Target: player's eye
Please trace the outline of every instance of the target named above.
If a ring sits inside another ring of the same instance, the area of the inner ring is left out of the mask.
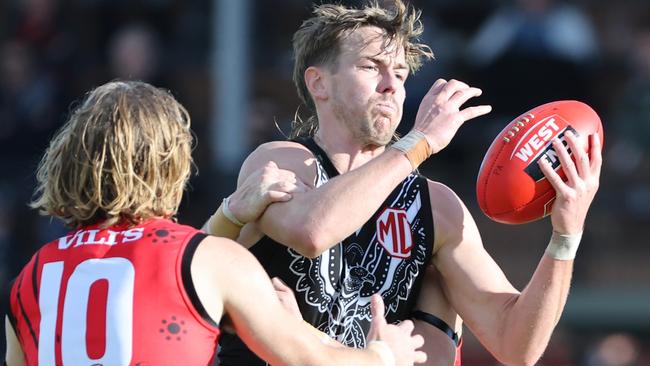
[[[364,70],[373,71],[378,71],[378,67],[375,65],[361,65],[360,68]]]

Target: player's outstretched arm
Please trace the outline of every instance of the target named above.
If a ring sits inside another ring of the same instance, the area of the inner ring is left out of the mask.
[[[483,247],[479,232],[471,215],[461,200],[447,187],[440,183],[430,182],[429,187],[433,216],[435,236],[433,263],[440,273],[443,290],[447,298],[468,327],[490,353],[501,362],[505,364],[526,364],[521,360],[526,354],[519,354],[517,346],[521,340],[514,338],[505,315],[520,293],[510,283],[500,268]]]
[[[480,89],[470,87],[466,84],[455,80],[448,81],[440,79],[432,87],[423,99],[418,112],[413,130],[392,146],[400,148],[389,148],[362,166],[332,179],[326,184],[302,194],[296,194],[291,201],[271,205],[264,213],[259,222],[261,231],[275,240],[288,246],[309,257],[317,256],[357,230],[371,217],[394,188],[418,165],[431,154],[439,151],[447,145],[464,122],[487,113],[492,109],[488,106],[461,108],[468,100],[481,94]],[[293,171],[300,180],[314,184],[316,177],[315,161],[311,152],[300,144],[285,141],[265,144],[256,149],[246,160],[240,172],[240,181],[246,179],[250,174],[270,160],[276,161],[281,168]]]
[[[499,267],[484,249],[476,226],[469,212],[459,199],[449,189],[438,184],[430,185],[436,225],[436,245],[440,247],[433,261],[443,274],[443,286],[448,297],[467,325],[489,351],[504,364],[532,365],[540,358],[563,311],[569,290],[576,247],[576,238],[558,238],[558,235],[580,235],[588,209],[597,190],[601,161],[598,139],[592,137],[591,160],[575,138],[568,136],[567,141],[576,158],[577,164],[572,162],[565,147],[558,143],[553,143],[569,180],[563,183],[558,174],[542,163],[541,167],[558,193],[552,216],[554,231],[550,244],[527,286],[520,293],[511,285]]]
[[[224,237],[236,240],[244,224],[257,220],[272,202],[284,202],[291,199],[293,193],[306,191],[309,187],[298,179],[293,172],[277,168],[276,162],[270,161],[249,175],[245,181],[240,184],[237,190],[224,200],[215,212],[206,222],[202,228],[206,233],[217,236]]]
[[[372,326],[377,328],[375,339],[382,341],[364,350],[327,346],[310,330],[308,325],[283,309],[276,295],[270,280],[266,275],[262,267],[246,249],[227,239],[212,237],[208,237],[199,245],[192,261],[191,270],[194,283],[199,297],[209,314],[215,319],[220,319],[222,314],[228,314],[242,340],[259,356],[271,364],[280,365],[411,365],[415,362],[422,362],[427,358],[424,353],[415,351],[423,344],[421,337],[411,335],[412,327],[387,325],[379,313],[376,317],[377,322]],[[373,313],[384,309],[380,299],[374,299]]]
[[[21,366],[25,364],[23,352],[14,330],[12,325],[8,318],[5,315],[5,323],[6,345],[6,352],[5,361],[7,366]]]

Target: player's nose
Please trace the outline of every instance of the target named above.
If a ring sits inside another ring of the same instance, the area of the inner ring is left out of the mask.
[[[383,72],[381,80],[378,86],[378,91],[382,94],[394,94],[401,83],[397,76],[390,72]]]

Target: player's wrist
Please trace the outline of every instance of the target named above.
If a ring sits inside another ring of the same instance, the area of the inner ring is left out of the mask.
[[[546,250],[545,253],[556,260],[574,260],[582,237],[582,232],[575,234],[561,234],[554,231],[552,235]]]
[[[367,344],[367,349],[375,353],[382,361],[382,365],[387,366],[395,366],[396,364],[395,356],[392,350],[385,341],[378,340],[372,340]]]
[[[212,235],[229,238],[234,240],[238,237],[242,227],[232,222],[224,213],[225,202],[222,203],[216,211],[208,220],[206,227],[206,233]]]
[[[433,151],[428,139],[424,133],[416,129],[412,129],[410,132],[391,145],[391,147],[404,153],[406,157],[409,161],[414,171],[425,159],[432,155]]]
[[[233,224],[241,228],[246,224],[238,219],[230,208],[230,202],[231,196],[227,196],[229,197],[224,198],[222,204],[222,210],[225,217]]]

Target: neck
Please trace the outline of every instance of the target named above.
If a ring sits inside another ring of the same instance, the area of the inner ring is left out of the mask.
[[[315,142],[323,149],[336,168],[341,174],[355,169],[361,166],[380,154],[385,150],[385,146],[369,145],[363,143],[354,138],[348,133],[336,133],[330,129],[324,128],[321,125],[314,137]]]

